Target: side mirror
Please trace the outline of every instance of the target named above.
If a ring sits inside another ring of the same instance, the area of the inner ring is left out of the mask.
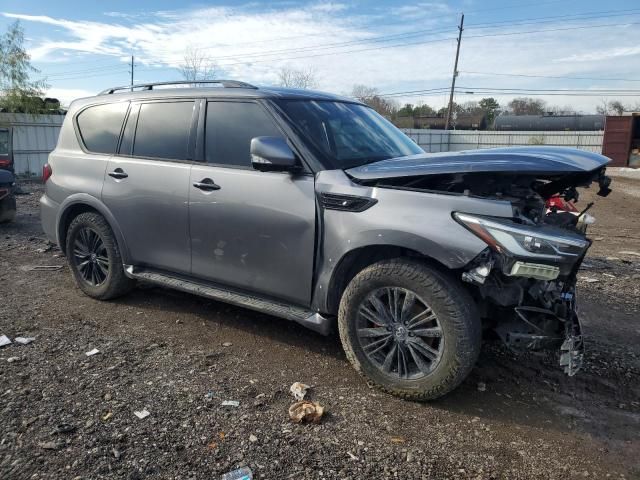
[[[294,171],[299,170],[301,166],[294,153],[287,143],[286,139],[282,137],[268,136],[254,137],[251,141],[250,150],[252,165],[254,169],[261,171]]]

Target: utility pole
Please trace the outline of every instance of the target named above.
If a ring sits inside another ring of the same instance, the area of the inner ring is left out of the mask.
[[[453,107],[454,93],[456,78],[458,74],[458,62],[462,36],[464,21],[464,14],[461,14],[460,24],[458,28],[459,32],[457,40],[457,46],[454,66],[451,89],[449,102],[445,126],[445,130],[449,129],[453,112]]]
[[[130,73],[130,91],[133,91],[134,79],[134,57],[132,54],[131,58]]]

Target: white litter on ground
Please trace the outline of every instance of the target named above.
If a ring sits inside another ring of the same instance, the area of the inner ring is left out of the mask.
[[[240,403],[239,401],[231,400],[226,400],[222,402],[222,406],[226,406],[239,407]]]
[[[149,416],[150,414],[150,412],[145,409],[141,410],[143,411],[134,411],[134,413],[139,419],[143,419]]]
[[[17,337],[13,340],[17,343],[24,345],[26,345],[36,340],[35,339],[34,337]]]
[[[91,356],[95,355],[99,353],[99,350],[95,348],[85,353],[86,356]]]
[[[8,345],[12,343],[10,339],[5,335],[1,335],[0,338],[0,347],[2,347]]]

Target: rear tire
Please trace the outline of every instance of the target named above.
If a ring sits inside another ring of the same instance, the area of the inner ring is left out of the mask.
[[[342,297],[339,309],[338,321],[340,337],[347,357],[355,369],[388,393],[410,400],[431,400],[442,396],[456,388],[469,374],[479,355],[481,343],[481,324],[472,298],[455,279],[416,260],[408,259],[396,259],[378,262],[364,269],[349,284]]]
[[[128,293],[135,285],[135,280],[128,278],[125,274],[122,260],[116,240],[108,223],[100,214],[88,212],[79,215],[73,219],[67,231],[66,242],[66,252],[69,266],[79,288],[86,294],[91,297],[102,300],[108,300]]]

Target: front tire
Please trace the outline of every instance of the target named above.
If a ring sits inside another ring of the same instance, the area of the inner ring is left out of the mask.
[[[481,342],[481,324],[472,298],[454,279],[416,260],[408,259],[396,259],[378,262],[364,269],[350,282],[341,299],[338,320],[340,337],[347,357],[356,370],[387,392],[406,399],[429,400],[443,396],[458,386],[471,371],[479,354]]]
[[[102,300],[112,299],[129,292],[135,286],[135,281],[127,277],[124,272],[123,264],[116,240],[109,225],[101,215],[91,212],[87,212],[79,215],[73,219],[67,231],[66,244],[66,252],[69,266],[79,288],[86,294],[91,297]]]

